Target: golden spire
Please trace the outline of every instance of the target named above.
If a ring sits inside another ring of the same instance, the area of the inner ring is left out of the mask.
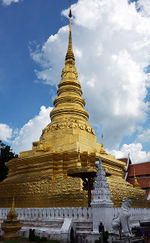
[[[17,217],[18,215],[15,210],[15,198],[13,195],[13,199],[11,208],[7,216],[7,219],[10,219],[15,221],[16,219],[17,221]]]
[[[100,150],[100,154],[107,154],[104,148],[103,139],[104,137],[102,132],[101,138],[102,140]]]
[[[68,48],[65,60],[65,65],[70,63],[71,64],[75,65],[73,64],[75,64],[75,59],[72,46],[72,28],[71,21],[72,15],[71,10],[70,8],[69,14],[69,18],[70,22],[69,27],[69,37]]]
[[[50,112],[51,121],[54,122],[62,123],[62,120],[69,119],[81,120],[85,122],[87,121],[89,117],[88,112],[84,109],[85,103],[84,99],[82,97],[82,93],[81,86],[78,80],[78,73],[75,66],[75,59],[72,46],[72,39],[71,20],[72,14],[70,8],[69,15],[69,22],[70,20],[69,29],[69,38],[68,47],[65,59],[65,66],[62,71],[61,80],[59,84],[58,85],[58,97],[54,100],[54,104],[55,108]]]
[[[141,188],[140,184],[139,184],[137,179],[136,176],[135,172],[135,168],[133,168],[134,170],[134,183],[133,184],[135,188]]]

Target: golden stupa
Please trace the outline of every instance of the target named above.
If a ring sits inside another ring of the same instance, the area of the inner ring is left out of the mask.
[[[84,108],[85,102],[82,96],[81,86],[78,80],[78,74],[75,65],[75,60],[72,45],[71,16],[71,10],[69,16],[70,17],[69,38],[68,48],[65,60],[65,65],[62,71],[61,80],[58,86],[58,96],[54,101],[54,109],[50,112],[51,122],[43,131],[39,141],[32,143],[32,150],[20,153],[18,158],[13,159],[7,163],[9,170],[8,177],[0,185],[0,207],[10,207],[12,197],[15,193],[16,207],[70,207],[87,206],[88,202],[87,197],[87,192],[82,189],[82,180],[78,178],[67,177],[67,170],[78,168],[78,170],[86,168],[93,169],[95,161],[101,156],[102,162],[106,173],[109,174],[108,181],[111,191],[111,198],[116,206],[120,206],[123,198],[130,197],[133,202],[133,206],[142,207],[146,205],[146,194],[142,189],[134,188],[131,184],[124,180],[124,175],[126,170],[126,166],[125,162],[116,160],[114,156],[105,152],[103,143],[99,145],[94,130],[88,122],[89,114]]]
[[[14,196],[13,199],[12,206],[9,212],[8,213],[7,217],[3,222],[1,225],[1,227],[5,234],[4,234],[3,238],[6,239],[10,239],[19,238],[19,235],[18,237],[17,233],[22,227],[22,223],[17,219],[18,215],[16,211],[15,210],[15,205]]]

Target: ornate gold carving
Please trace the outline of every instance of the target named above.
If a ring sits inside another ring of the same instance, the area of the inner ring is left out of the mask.
[[[84,130],[94,135],[95,135],[95,133],[94,129],[84,122],[84,123],[80,121],[75,119],[67,118],[65,120],[65,118],[59,122],[54,122],[49,125],[44,129],[43,129],[41,137],[42,140],[43,135],[47,133],[47,134],[51,131],[57,130],[59,129],[63,129],[68,128],[66,129],[73,128],[78,128],[82,130]],[[42,143],[40,146],[44,146]],[[37,147],[37,143],[36,141],[36,145]]]

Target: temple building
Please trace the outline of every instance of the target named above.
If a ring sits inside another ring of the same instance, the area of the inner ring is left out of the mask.
[[[127,197],[132,198],[132,206],[137,207],[148,207],[145,191],[140,188],[136,188],[124,179],[126,171],[126,162],[117,160],[113,155],[106,153],[103,143],[99,144],[93,128],[88,122],[89,115],[85,108],[85,101],[82,97],[82,91],[81,86],[78,80],[78,73],[75,66],[75,59],[73,51],[72,42],[71,17],[71,10],[70,12],[69,39],[67,53],[65,59],[65,65],[62,71],[60,84],[58,84],[57,97],[54,101],[54,107],[50,114],[51,121],[43,130],[39,141],[33,142],[32,146],[32,150],[21,152],[18,158],[13,159],[7,163],[9,170],[8,176],[0,185],[0,207],[10,207],[14,194],[16,207],[80,207],[87,206],[88,202],[87,192],[83,188],[81,178],[74,178],[67,175],[69,170],[87,171],[87,172],[96,170],[94,163],[101,157],[103,167],[106,173],[111,193],[111,198],[115,207],[120,206],[123,199]]]
[[[147,197],[150,193],[150,162],[134,163],[133,165],[130,158],[130,162],[129,165],[127,169],[127,181],[134,185],[135,186],[139,186],[144,190],[145,190]],[[128,158],[121,158],[123,159],[118,159],[121,161],[128,162]]]

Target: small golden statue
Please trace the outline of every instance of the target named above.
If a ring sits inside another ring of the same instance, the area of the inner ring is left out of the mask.
[[[18,238],[20,237],[16,234],[18,230],[20,230],[22,227],[22,225],[19,220],[17,220],[18,215],[16,211],[15,210],[14,205],[15,207],[15,200],[13,196],[12,208],[11,206],[11,208],[9,212],[8,211],[7,219],[5,219],[1,225],[2,230],[6,233],[4,234],[3,238],[5,239],[9,239]]]

